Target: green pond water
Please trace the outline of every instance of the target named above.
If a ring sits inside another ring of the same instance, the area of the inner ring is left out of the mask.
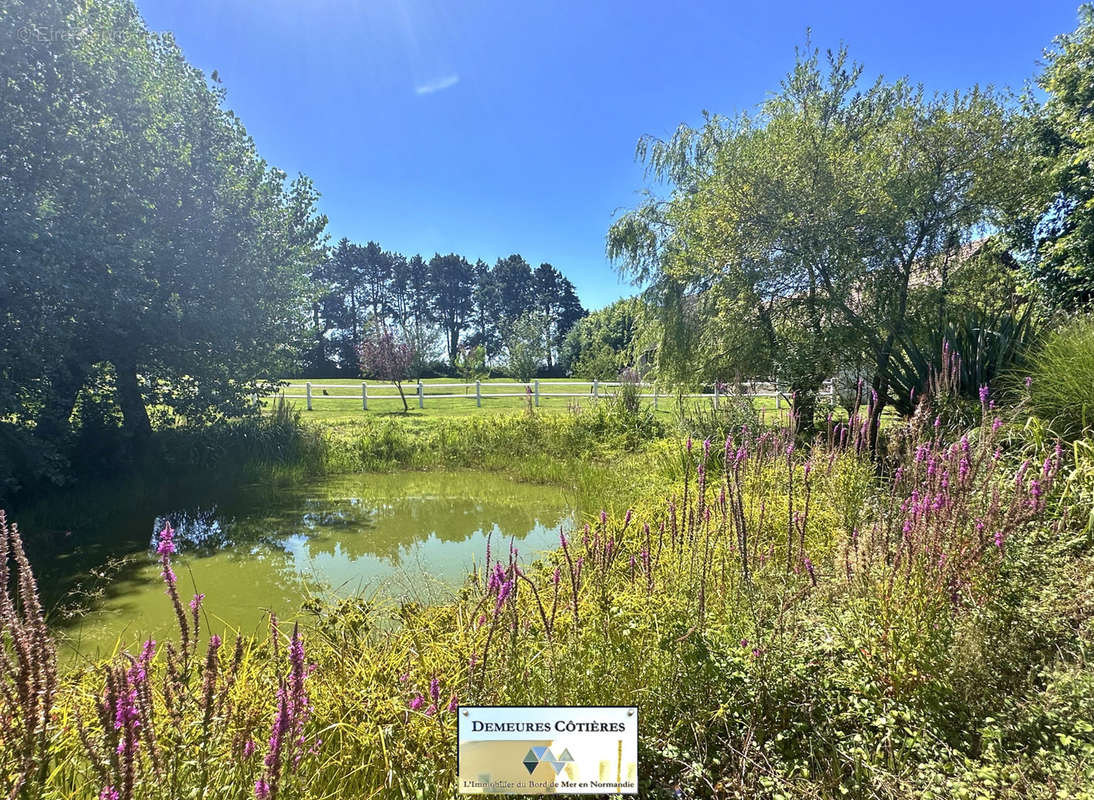
[[[473,564],[483,564],[488,535],[495,553],[507,554],[511,537],[523,561],[557,545],[559,527],[572,528],[577,510],[574,494],[561,488],[520,483],[490,472],[406,472],[336,476],[276,490],[260,485],[212,487],[182,500],[165,497],[135,499],[124,511],[52,534],[60,542],[54,553],[32,555],[65,657],[81,659],[107,654],[147,638],[177,638],[177,627],[154,550],[154,537],[167,520],[174,526],[179,550],[173,562],[184,604],[198,591],[205,594],[202,632],[260,631],[271,609],[284,619],[294,618],[309,595],[332,599],[361,594],[384,601],[442,602],[462,581]]]

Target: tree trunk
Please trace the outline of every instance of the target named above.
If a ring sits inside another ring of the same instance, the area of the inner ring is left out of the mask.
[[[401,381],[395,381],[395,384],[398,390],[404,406],[404,413],[408,413],[409,409],[401,383]]]
[[[117,394],[123,417],[123,431],[134,440],[144,440],[150,437],[152,431],[147,411],[138,383],[135,363],[128,359],[120,359],[113,362],[116,370]]]
[[[51,390],[38,416],[35,432],[37,436],[46,441],[54,440],[65,434],[69,428],[69,423],[79,391],[83,387],[87,374],[85,366],[63,365],[59,373],[51,378]]]
[[[796,434],[798,439],[803,442],[809,442],[812,438],[815,431],[815,421],[817,394],[820,384],[813,381],[806,383],[792,385],[790,389],[793,393],[792,404],[792,412],[797,420]]]

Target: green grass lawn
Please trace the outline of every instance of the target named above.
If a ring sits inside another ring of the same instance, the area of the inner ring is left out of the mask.
[[[423,407],[419,410],[416,381],[404,383],[410,417],[462,417],[482,414],[504,413],[527,408],[526,392],[512,379],[502,378],[481,381],[483,394],[511,394],[511,397],[483,397],[481,408],[476,405],[474,386],[454,388],[450,384],[463,382],[458,379],[423,379]],[[398,393],[393,384],[368,381],[369,411],[362,409],[361,381],[357,379],[317,379],[312,382],[312,412],[304,411],[306,419],[329,422],[350,421],[368,415],[379,416],[404,415]],[[596,401],[589,385],[568,385],[572,379],[540,379],[540,410],[559,412],[588,407]],[[306,410],[305,379],[289,379],[283,390],[285,395],[301,395],[289,400],[298,408]],[[661,395],[657,402],[657,414],[667,421],[677,415],[677,400],[669,395]],[[760,397],[755,400],[758,407],[767,411],[769,418],[777,412],[774,397]],[[551,392],[570,393],[580,396],[568,397],[546,397]],[[615,388],[601,385],[600,390],[602,400]],[[709,399],[691,398],[687,403],[710,402]],[[462,397],[436,397],[440,395],[462,393]],[[781,414],[785,415],[789,404],[783,401]],[[646,403],[653,404],[653,398],[647,398]]]
[[[431,420],[513,412],[525,409],[528,403],[526,394],[517,381],[507,378],[482,380],[482,394],[511,394],[507,397],[483,397],[481,408],[476,405],[474,386],[452,388],[452,384],[463,383],[458,378],[423,379],[423,408],[418,408],[417,381],[406,382],[403,386],[410,412],[404,414],[397,390],[392,383],[368,381],[369,409],[362,408],[360,379],[317,379],[312,381],[312,411],[306,411],[306,379],[287,379],[283,391],[286,396],[300,395],[288,401],[304,413],[306,419],[335,424],[358,421],[366,417],[401,417],[411,423],[427,424]],[[540,411],[564,413],[590,407],[596,401],[587,381],[572,386],[573,379],[540,379]],[[774,396],[762,396],[754,399],[756,407],[763,412],[767,421],[786,420],[790,404],[784,399],[777,410]],[[657,416],[667,423],[678,416],[677,398],[665,393],[657,399]],[[891,408],[883,412],[882,425],[889,425],[897,418]],[[615,388],[601,384],[600,391],[601,402]],[[710,398],[692,398],[684,400],[686,404],[711,403]],[[571,397],[549,397],[545,395],[556,392],[578,395]],[[837,419],[846,419],[846,414],[841,408],[835,411]],[[272,395],[264,401],[268,408],[276,395]],[[458,397],[443,397],[437,395],[462,394]],[[653,398],[646,398],[644,402],[652,406]]]

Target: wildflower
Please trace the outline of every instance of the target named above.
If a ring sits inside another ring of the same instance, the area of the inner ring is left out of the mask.
[[[435,703],[439,701],[440,691],[440,684],[438,678],[434,677],[431,679],[429,692],[431,697]]]
[[[410,710],[415,711],[421,708],[424,703],[424,699],[421,694],[417,694],[409,701],[409,706]]]
[[[703,443],[703,449],[704,459],[708,458],[711,444],[710,439],[706,438]]]
[[[168,556],[176,552],[176,548],[174,542],[174,536],[175,532],[170,523],[166,523],[159,535],[157,553],[162,556]]]
[[[979,386],[979,397],[981,405],[986,405],[989,395],[989,388],[987,384]]]
[[[499,615],[504,604],[510,595],[512,590],[513,584],[513,580],[507,580],[499,586],[495,612],[495,616]]]
[[[995,532],[994,541],[996,548],[1001,550],[1003,546],[1003,534],[1001,530]]]
[[[692,450],[693,444],[691,436],[689,435],[686,440],[686,450],[689,455]]]
[[[1032,381],[1032,377],[1030,376],[1026,376],[1024,383],[1025,383],[1025,387],[1027,390],[1031,389]]]
[[[996,433],[1002,425],[1002,421],[999,417],[995,417],[992,422],[992,426],[991,427],[992,433]]]
[[[601,525],[606,525],[607,515],[606,511],[602,509],[599,514]]]
[[[740,643],[743,648],[747,648],[749,644],[749,640],[746,638],[741,638]]]
[[[624,526],[627,526],[631,522],[633,514],[633,509],[628,509],[625,514],[624,521]]]
[[[111,785],[104,787],[99,794],[99,800],[119,800],[119,792]]]
[[[817,584],[817,580],[815,575],[814,566],[810,558],[805,556],[804,560],[804,564],[807,570],[810,577],[811,582],[815,587]]]
[[[255,748],[255,744],[252,739],[248,738],[243,746],[243,756],[245,759],[250,758],[254,754]]]
[[[434,704],[430,704],[424,712],[425,715],[430,717],[434,716],[437,712],[437,706]]]
[[[194,595],[189,605],[191,612],[197,614],[200,608],[201,604],[205,597],[205,593],[199,593]]]
[[[453,694],[447,706],[447,711],[454,713],[458,708],[458,700],[457,695]]]
[[[255,784],[255,795],[258,800],[266,800],[270,795],[270,786],[264,778],[259,778]]]

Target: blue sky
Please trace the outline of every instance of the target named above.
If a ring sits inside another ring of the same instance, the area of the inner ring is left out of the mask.
[[[228,93],[227,104],[241,117],[265,159],[291,173],[307,173],[317,184],[333,239],[370,240],[407,254],[451,251],[490,262],[516,251],[534,265],[548,260],[573,280],[585,305],[594,309],[635,290],[620,279],[604,255],[604,237],[615,213],[636,203],[644,174],[632,156],[640,135],[666,136],[681,122],[697,123],[703,109],[729,114],[755,107],[790,68],[808,26],[822,49],[845,42],[871,75],[907,76],[941,91],[988,83],[1019,88],[1033,73],[1052,36],[1075,28],[1076,1],[876,2],[544,2],[517,0],[136,0],[151,29],[172,31],[190,61],[208,72],[217,69]]]

